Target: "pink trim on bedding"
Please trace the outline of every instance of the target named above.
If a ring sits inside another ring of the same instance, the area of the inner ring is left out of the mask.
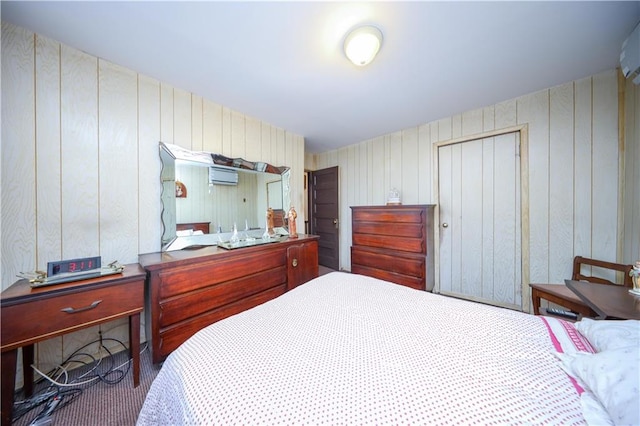
[[[585,352],[594,353],[595,352],[589,342],[584,339],[572,324],[562,320],[558,320],[559,323],[565,331],[577,350]],[[555,348],[558,353],[565,353],[560,342],[553,331],[550,325],[545,317],[539,317],[545,325],[549,333],[550,338]],[[574,386],[578,394],[581,395],[585,390],[580,386],[575,378],[568,374],[567,375]]]
[[[584,352],[592,353],[596,352],[588,340],[575,328],[573,324],[566,321],[559,320],[560,323],[567,333],[567,335],[571,340],[574,344],[576,350]]]
[[[551,340],[557,352],[562,353],[563,353],[562,346],[553,332],[548,322],[545,317],[540,317],[540,318],[545,325],[549,334]]]

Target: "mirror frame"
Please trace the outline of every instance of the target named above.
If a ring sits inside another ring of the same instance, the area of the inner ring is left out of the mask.
[[[283,209],[290,204],[290,168],[286,166],[277,167],[265,162],[254,162],[239,158],[232,158],[217,154],[204,151],[192,151],[173,144],[159,142],[159,153],[161,161],[161,171],[160,175],[162,187],[161,200],[162,204],[161,219],[162,226],[161,251],[172,251],[187,248],[193,248],[216,245],[220,242],[228,241],[232,234],[232,232],[185,236],[177,236],[176,197],[176,161],[193,163],[197,166],[202,166],[226,168],[240,172],[259,173],[267,173],[281,176]],[[261,236],[264,229],[251,232]]]

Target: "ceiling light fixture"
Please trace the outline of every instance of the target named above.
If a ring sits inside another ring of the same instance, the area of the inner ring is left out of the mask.
[[[382,34],[380,30],[373,26],[362,26],[357,28],[347,35],[344,44],[344,50],[347,57],[350,60],[357,66],[364,66],[370,63],[374,59],[381,47],[382,43]]]

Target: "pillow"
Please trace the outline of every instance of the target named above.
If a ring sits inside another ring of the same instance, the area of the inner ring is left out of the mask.
[[[584,387],[593,393],[600,403],[606,410],[615,425],[636,425],[640,424],[640,374],[640,346],[635,345],[621,348],[606,350],[595,354],[577,353],[571,356],[565,355],[561,357],[566,368]]]
[[[573,354],[577,352],[585,352],[592,353],[596,352],[595,348],[591,345],[588,339],[581,333],[577,330],[574,323],[551,317],[540,316],[541,321],[546,325],[552,342],[557,353]]]
[[[595,396],[589,391],[585,391],[580,395],[580,399],[582,410],[582,414],[588,426],[615,426],[609,415]]]
[[[587,339],[598,352],[618,348],[631,346],[640,347],[640,320],[596,320],[585,318],[575,324],[575,328]]]

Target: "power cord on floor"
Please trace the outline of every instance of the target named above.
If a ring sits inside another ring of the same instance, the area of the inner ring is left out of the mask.
[[[103,343],[108,341],[118,343],[124,350],[128,350],[124,343],[119,340],[111,338],[103,338],[99,332],[99,339],[91,342],[79,348],[58,366],[47,373],[43,373],[34,365],[30,366],[42,377],[35,382],[39,384],[47,380],[50,384],[28,399],[14,402],[13,418],[14,422],[33,410],[44,405],[44,409],[32,420],[31,426],[43,426],[50,425],[52,421],[51,415],[56,411],[72,402],[83,392],[83,388],[89,387],[101,381],[111,385],[115,385],[124,379],[130,369],[131,363],[131,358],[115,367],[115,356]],[[88,347],[95,344],[99,345],[100,354],[107,354],[97,358],[90,354],[83,351]],[[82,373],[71,379],[70,370],[74,368],[87,368],[87,371]],[[146,343],[140,351],[141,355],[148,347]]]

